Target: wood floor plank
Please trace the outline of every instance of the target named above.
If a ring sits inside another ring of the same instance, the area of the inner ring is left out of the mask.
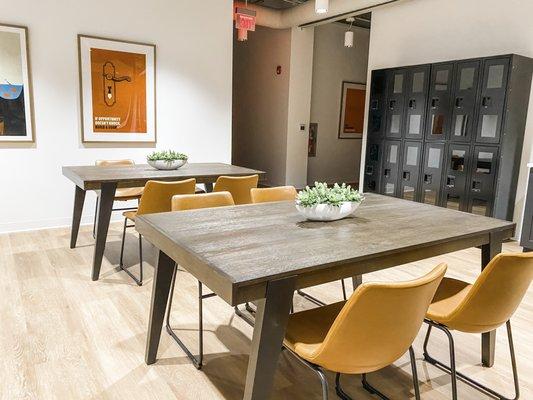
[[[77,249],[70,249],[68,228],[0,235],[0,332],[0,400],[37,399],[174,399],[237,400],[242,398],[252,332],[251,328],[236,316],[223,300],[215,297],[205,301],[204,310],[206,366],[198,372],[168,335],[163,333],[157,363],[149,367],[143,362],[151,287],[156,251],[149,243],[145,243],[147,285],[138,288],[125,274],[117,270],[121,224],[113,224],[110,229],[100,282],[92,282],[86,271],[92,263],[93,242],[90,227],[81,227]],[[505,332],[501,328],[498,332],[495,367],[489,368],[480,367],[479,357],[480,339],[478,335],[456,334],[459,369],[505,393],[510,393],[511,375]],[[474,281],[479,272],[480,250],[473,248],[367,275],[364,280],[391,281],[406,280],[423,274],[442,261],[449,263],[448,276]],[[533,333],[533,288],[530,289],[512,321],[523,399],[533,398]],[[287,354],[282,354],[275,378],[274,399],[320,400],[320,385],[315,375]],[[197,346],[197,319],[196,280],[184,271],[179,271],[171,324],[194,350]],[[404,356],[392,366],[369,375],[368,379],[390,397],[396,399],[414,398],[408,357]],[[449,377],[421,360],[424,330],[414,342],[423,399],[448,400],[451,394]],[[338,281],[307,290],[327,302],[339,301],[342,292]],[[355,399],[373,399],[361,388],[358,376],[342,377],[346,389]],[[126,245],[126,264],[138,268],[136,241],[132,232]],[[445,338],[435,333],[431,346],[436,356],[446,360]],[[459,382],[459,398],[468,400],[489,398]],[[311,304],[299,296],[295,298],[295,309],[311,308]],[[505,243],[503,251],[522,251],[516,243]],[[327,374],[333,384],[334,374]]]

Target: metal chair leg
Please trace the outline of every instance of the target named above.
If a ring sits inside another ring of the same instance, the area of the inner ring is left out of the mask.
[[[204,354],[203,349],[203,300],[207,298],[214,297],[214,293],[203,294],[203,284],[198,280],[198,297],[199,313],[198,317],[199,327],[198,336],[199,346],[198,357],[194,356],[187,347],[176,334],[172,328],[170,322],[170,315],[172,307],[172,301],[175,285],[176,278],[178,270],[175,268],[172,279],[167,310],[166,314],[165,323],[166,329],[169,334],[177,343],[198,370],[201,370],[203,365],[203,358]]]
[[[410,346],[409,349],[410,360],[411,366],[413,383],[415,395],[415,400],[420,400],[420,391],[418,377],[415,354],[412,346]]]
[[[340,382],[340,378],[341,374],[340,373],[336,373],[335,382],[335,387],[336,393],[339,398],[343,400],[352,400],[352,398],[343,390]]]
[[[142,257],[143,259],[142,250],[142,237],[139,233],[139,247],[140,269],[140,280],[136,277],[124,266],[123,259],[124,247],[125,243],[126,229],[129,227],[133,227],[136,225],[127,225],[127,218],[125,218],[122,237],[121,250],[119,264],[120,269],[127,273],[135,282],[138,286],[142,286],[143,280],[143,266]]]
[[[366,378],[366,374],[362,374],[362,385],[365,390],[370,393],[378,396],[380,399],[385,400],[391,400],[383,394],[378,390],[376,388],[369,384]]]
[[[453,338],[449,330],[445,326],[430,320],[424,320],[429,325],[424,344],[424,360],[445,372],[451,374],[452,380],[452,395],[454,400],[457,400],[457,387],[456,383],[458,379],[479,391],[501,400],[518,400],[520,395],[518,375],[510,320],[506,322],[507,332],[513,375],[515,394],[513,398],[509,398],[493,390],[471,378],[455,370],[455,355]],[[437,360],[429,355],[427,348],[432,326],[446,333],[449,339],[450,348],[451,367]]]
[[[342,288],[343,296],[344,301],[347,301],[347,295],[346,288],[345,284],[344,279],[341,279]]]

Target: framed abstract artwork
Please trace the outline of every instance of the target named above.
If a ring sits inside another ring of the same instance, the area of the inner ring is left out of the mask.
[[[362,138],[363,133],[366,89],[366,85],[358,83],[342,81],[341,106],[338,139],[358,139]]]
[[[32,95],[28,45],[28,27],[0,24],[0,142],[35,142],[33,122]]]
[[[90,36],[78,35],[78,42],[80,85],[82,128],[82,143],[115,142],[156,143],[155,71],[156,51],[155,45],[115,40]]]

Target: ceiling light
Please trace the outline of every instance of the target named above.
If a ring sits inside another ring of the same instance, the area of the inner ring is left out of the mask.
[[[328,12],[329,2],[329,0],[315,0],[315,12],[318,14],[323,14]]]
[[[354,33],[351,29],[355,20],[352,16],[345,21],[350,23],[350,27],[348,31],[345,32],[344,45],[344,46],[348,48],[352,48],[354,45]]]

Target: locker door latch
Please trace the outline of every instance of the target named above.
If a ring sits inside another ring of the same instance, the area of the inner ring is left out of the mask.
[[[487,108],[491,106],[492,104],[492,100],[490,96],[484,96],[482,100],[482,106],[485,108]]]
[[[388,178],[389,178],[391,173],[391,169],[385,169],[384,172],[384,176]]]
[[[424,182],[427,184],[431,184],[432,182],[432,175],[430,174],[425,174],[424,177]]]
[[[410,179],[410,172],[408,171],[404,171],[403,174],[403,178],[405,181],[409,181]]]
[[[475,192],[481,192],[482,187],[482,183],[481,181],[473,180],[472,185],[472,191]]]
[[[456,108],[461,108],[463,107],[463,103],[464,99],[463,97],[457,97],[455,103]]]
[[[433,98],[431,102],[431,108],[436,109],[438,106],[439,102],[439,98]]]
[[[447,182],[446,186],[449,188],[451,188],[455,187],[455,176],[448,176],[447,178]]]
[[[389,104],[389,108],[392,110],[394,110],[396,104],[396,100],[390,100]]]
[[[415,109],[416,107],[416,99],[410,99],[409,102],[409,108],[411,109]]]

